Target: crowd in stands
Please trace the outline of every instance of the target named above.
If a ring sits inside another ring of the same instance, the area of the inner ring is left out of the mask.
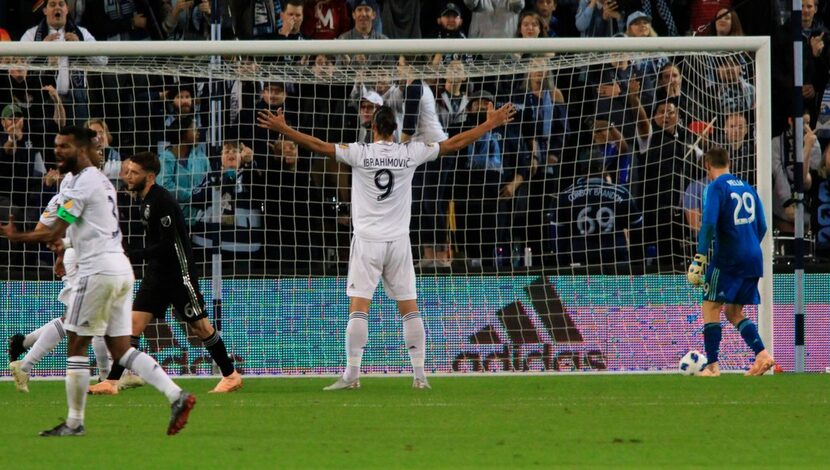
[[[0,72],[0,107],[4,134],[0,162],[0,210],[23,224],[33,221],[60,183],[51,146],[57,129],[68,124],[83,124],[98,132],[104,172],[119,188],[123,160],[136,152],[150,149],[159,154],[162,168],[158,181],[176,196],[191,227],[195,245],[205,257],[219,248],[231,259],[291,271],[313,270],[348,260],[350,176],[347,167],[307,154],[276,133],[255,125],[258,111],[284,109],[288,123],[330,142],[372,142],[370,120],[378,106],[392,106],[400,122],[395,137],[401,141],[442,141],[485,120],[487,106],[513,102],[519,111],[515,121],[491,132],[462,152],[430,163],[416,172],[413,187],[413,243],[420,268],[536,266],[652,265],[683,271],[696,239],[705,175],[699,157],[712,145],[728,149],[734,172],[755,183],[754,111],[758,105],[751,61],[738,55],[692,61],[670,55],[639,60],[622,55],[608,63],[583,67],[550,67],[554,54],[490,58],[470,53],[419,57],[360,55],[270,58],[275,63],[309,67],[318,79],[315,83],[230,79],[209,88],[203,79],[132,73],[88,73],[72,66],[68,57],[37,58],[3,57]],[[339,0],[0,0],[0,41],[117,41],[210,40],[212,21],[217,21],[224,40],[304,40],[444,38],[638,37],[770,35],[773,43],[773,225],[784,234],[793,232],[794,132],[803,132],[808,221],[818,256],[830,257],[830,98],[824,99],[829,76],[830,5],[819,0],[802,0],[804,130],[787,121],[792,109],[792,50],[788,3],[775,0]],[[131,195],[124,193],[120,206],[129,244],[139,242]],[[469,70],[489,60],[522,64],[508,73],[470,76]],[[222,101],[222,143],[209,141],[211,99]],[[7,245],[0,245],[3,265],[26,265]],[[330,79],[339,68],[357,69],[352,84]],[[413,67],[427,63],[441,71],[438,78],[424,78]],[[381,79],[361,75],[360,70],[394,70],[396,75]],[[103,67],[106,56],[72,59]],[[254,58],[241,57],[239,67],[258,67]],[[45,71],[29,69],[30,62],[50,69]]]

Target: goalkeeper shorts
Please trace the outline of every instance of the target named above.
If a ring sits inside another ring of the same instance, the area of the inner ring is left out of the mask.
[[[756,305],[760,303],[760,297],[758,289],[759,277],[748,278],[736,277],[724,272],[717,268],[713,268],[707,271],[704,287],[704,300],[720,303],[739,305]]]

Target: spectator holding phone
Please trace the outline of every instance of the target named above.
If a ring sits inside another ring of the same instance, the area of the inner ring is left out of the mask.
[[[625,31],[623,15],[617,0],[580,0],[576,16],[576,24],[577,28],[581,33],[582,37],[610,37]]]

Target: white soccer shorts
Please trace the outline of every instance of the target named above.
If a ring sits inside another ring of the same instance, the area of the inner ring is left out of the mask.
[[[413,262],[410,240],[408,236],[394,241],[380,242],[368,241],[353,237],[351,246],[347,284],[347,296],[371,299],[381,278],[384,289],[390,298],[397,301],[417,299],[415,272]]]
[[[78,279],[71,305],[67,310],[65,322],[65,328],[81,336],[108,336],[115,337],[132,335],[132,323],[131,318],[134,277],[131,273],[120,275],[107,275],[95,274]]]

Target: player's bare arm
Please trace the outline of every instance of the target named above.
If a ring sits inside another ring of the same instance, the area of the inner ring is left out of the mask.
[[[450,153],[454,153],[476,141],[491,130],[501,126],[512,121],[516,113],[516,109],[512,103],[508,103],[497,109],[495,109],[492,103],[489,103],[487,109],[487,120],[476,127],[456,135],[451,138],[444,141],[439,144],[439,154],[442,155]]]
[[[279,108],[275,114],[268,110],[258,112],[257,122],[259,127],[269,129],[283,134],[286,138],[315,153],[322,154],[330,158],[335,158],[335,145],[324,141],[315,137],[301,132],[294,129],[286,122],[283,109]]]
[[[38,224],[34,230],[27,232],[18,231],[14,223],[14,217],[11,214],[7,223],[0,225],[0,234],[11,242],[32,244],[41,243],[53,243],[58,240],[63,236],[68,225],[65,221],[60,220],[56,220],[54,224],[50,225]]]

